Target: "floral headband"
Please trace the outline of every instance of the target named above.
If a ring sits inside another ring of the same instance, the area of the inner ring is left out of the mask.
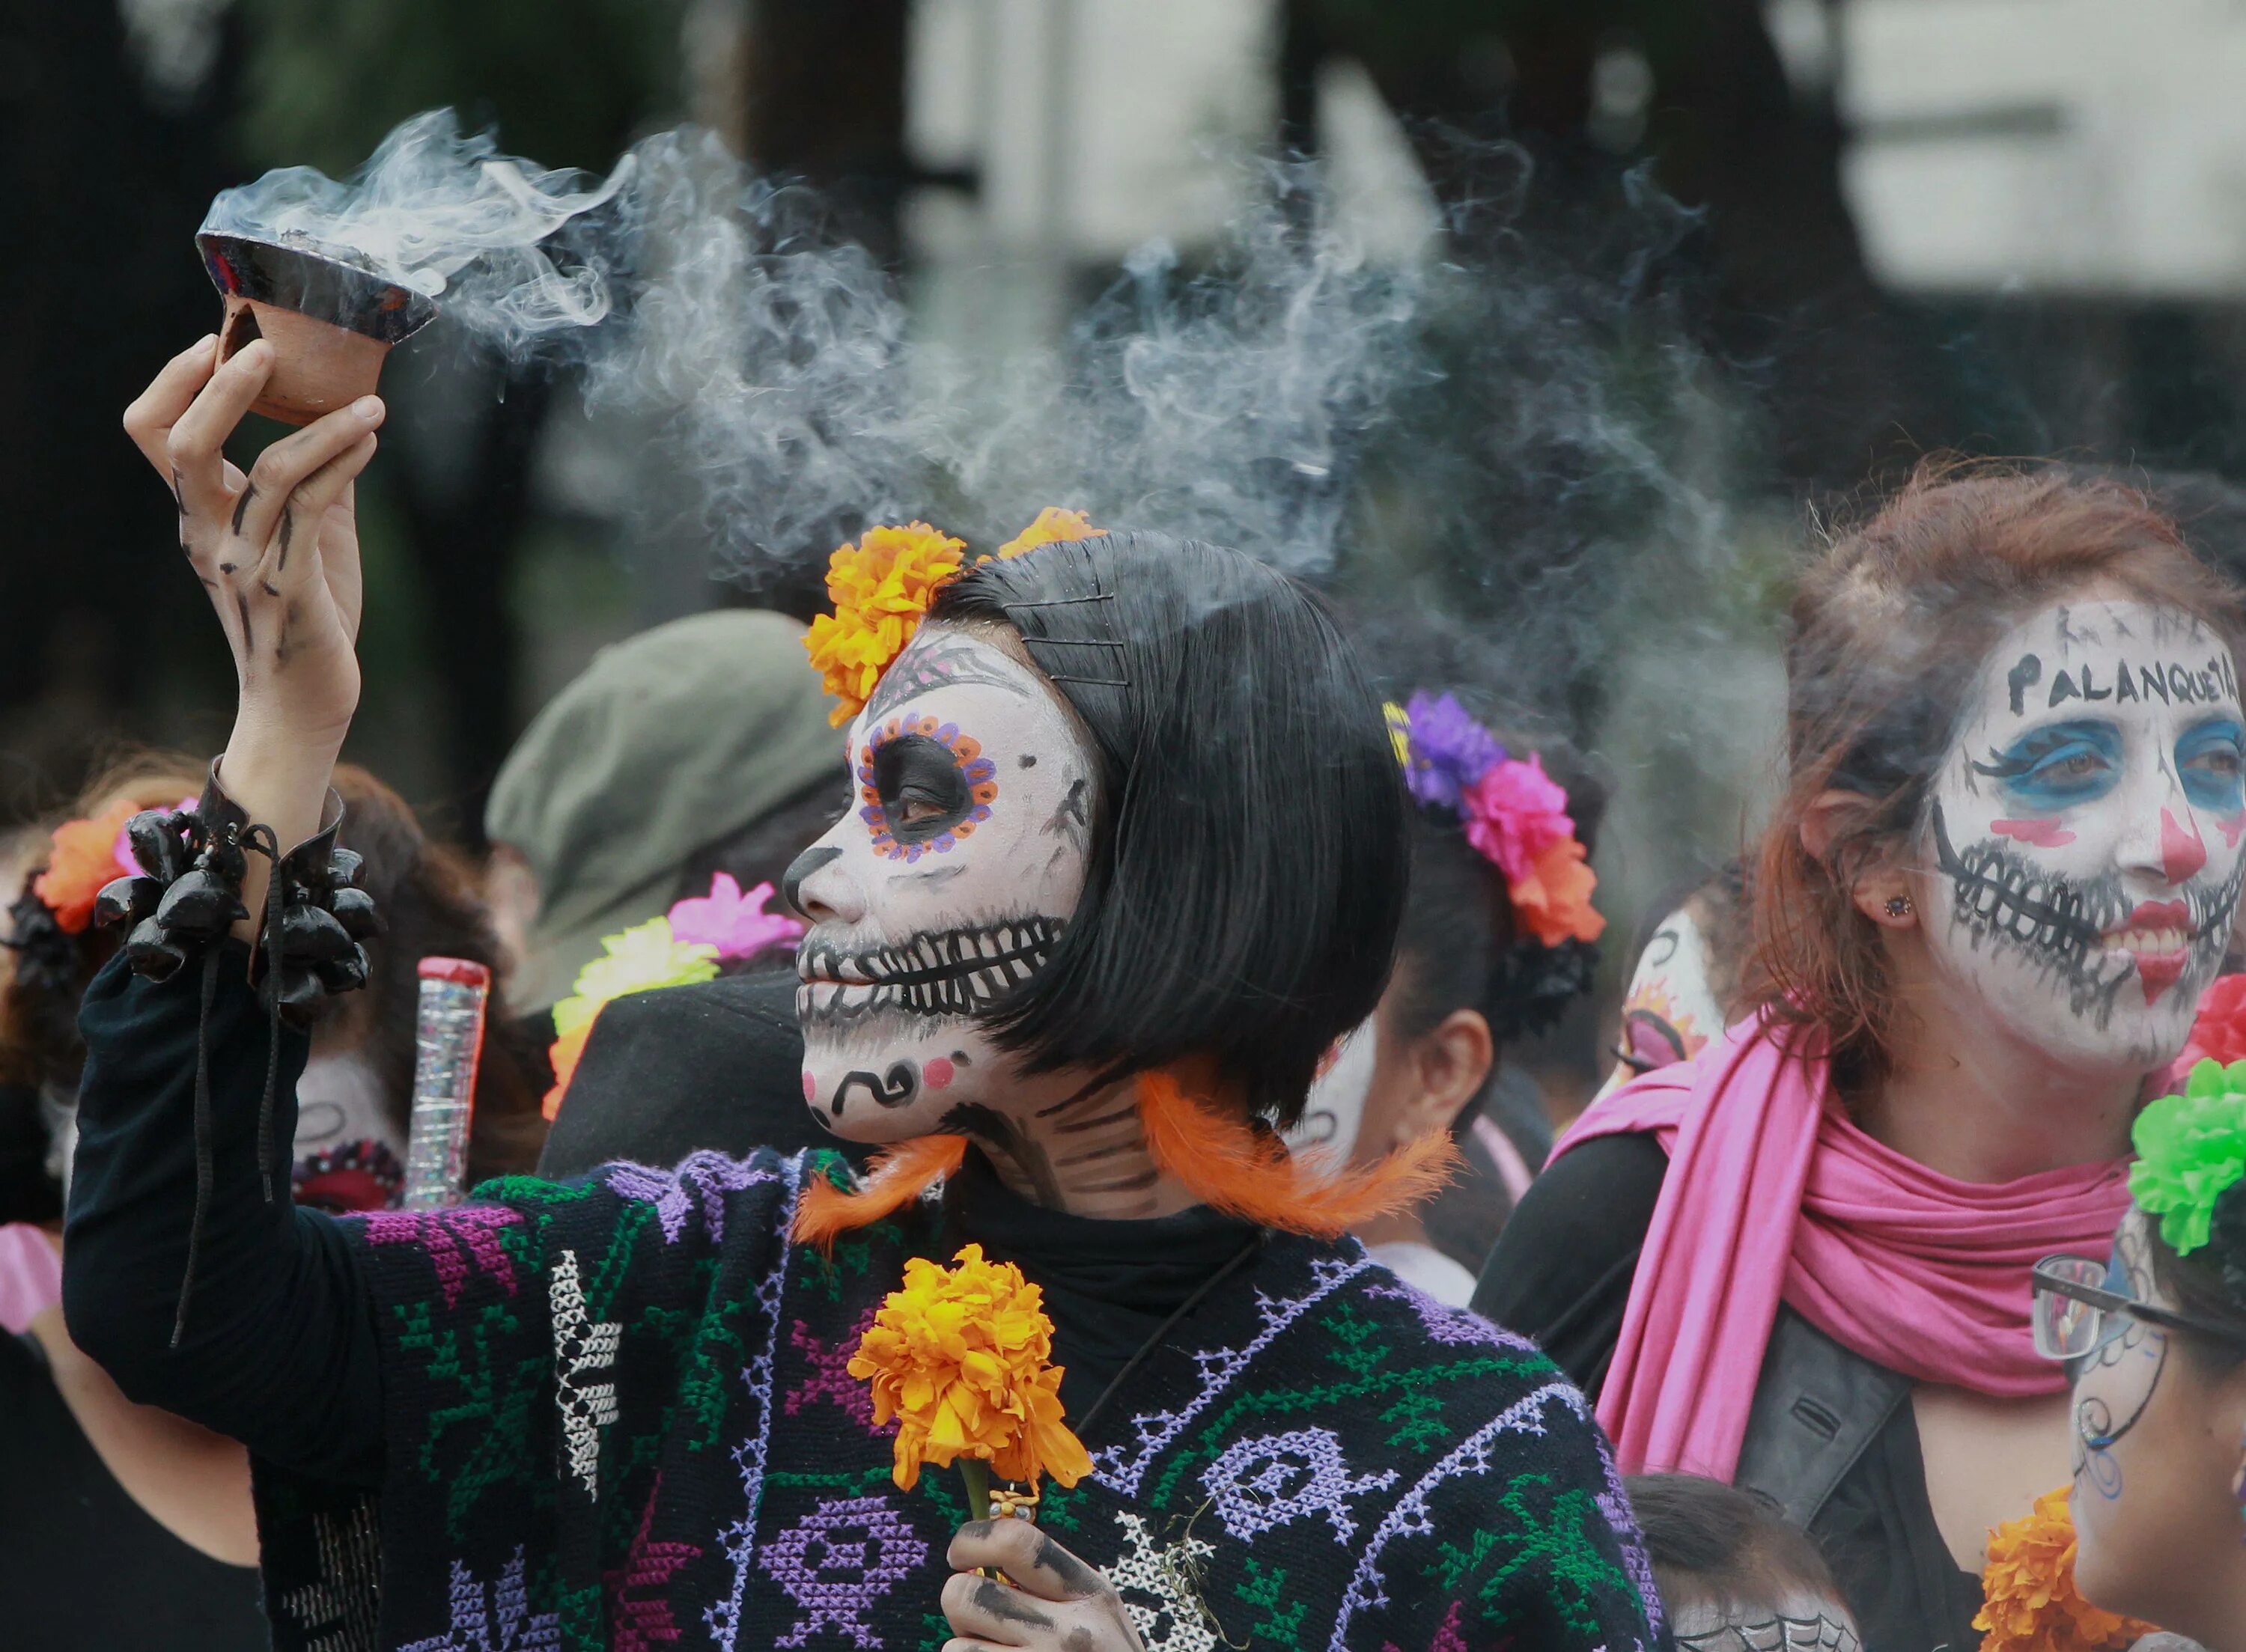
[[[821,672],[827,691],[839,702],[829,717],[834,726],[845,724],[861,710],[881,675],[914,636],[938,591],[959,574],[965,564],[965,543],[920,521],[902,527],[876,527],[832,553],[826,584],[835,611],[814,618],[804,640],[812,664]],[[1044,544],[1104,536],[1106,530],[1092,526],[1085,512],[1048,506],[1022,533],[979,561],[1010,559]]]
[[[2137,1117],[2131,1133],[2137,1157],[2129,1172],[2129,1190],[2139,1209],[2159,1219],[2161,1236],[2180,1256],[2188,1254],[2209,1243],[2218,1201],[2246,1175],[2246,1061],[2225,1065],[2211,1058],[2200,1061],[2191,1071],[2182,1092],[2150,1103]]]
[[[596,1019],[604,1004],[623,996],[715,979],[722,964],[744,962],[768,950],[795,947],[806,927],[793,917],[767,910],[775,891],[768,880],[744,892],[732,876],[717,872],[709,896],[682,899],[664,914],[602,939],[602,955],[584,965],[574,980],[572,995],[555,1003],[552,1014],[556,1036],[548,1051],[556,1080],[545,1099],[543,1112],[549,1120],[555,1116]]]
[[[1460,819],[1469,845],[1503,873],[1514,913],[1526,930],[1548,948],[1570,940],[1590,942],[1602,934],[1606,921],[1590,902],[1597,881],[1569,813],[1565,792],[1544,772],[1539,756],[1516,758],[1447,691],[1438,697],[1417,691],[1405,706],[1385,705],[1391,738],[1412,794],[1423,806],[1446,809]]]
[[[32,881],[31,892],[52,914],[57,927],[66,935],[82,935],[91,925],[96,899],[103,887],[119,877],[140,875],[141,870],[132,853],[126,824],[144,807],[128,798],[99,816],[68,821],[52,830],[48,863]],[[193,812],[199,799],[188,796],[174,806],[171,812]]]

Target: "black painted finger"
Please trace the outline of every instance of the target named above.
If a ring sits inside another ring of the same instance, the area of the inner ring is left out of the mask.
[[[293,492],[257,569],[258,582],[269,594],[288,599],[323,576],[321,532],[330,509],[344,498],[377,452],[378,438],[371,432],[323,465]]]
[[[956,1573],[946,1583],[941,1595],[941,1606],[951,1628],[957,1633],[998,1642],[1018,1644],[1055,1631],[1058,1627],[1049,1608],[1004,1581],[970,1573]]]
[[[213,370],[216,335],[207,335],[168,361],[142,392],[126,408],[122,425],[142,454],[170,484],[172,466],[165,446],[171,430],[209,377]]]
[[[948,1561],[957,1572],[991,1567],[1002,1571],[1018,1586],[1048,1601],[1080,1600],[1098,1595],[1108,1587],[1102,1574],[1029,1522],[1011,1518],[970,1522],[961,1526],[949,1548]]]
[[[235,501],[225,483],[223,445],[266,384],[273,359],[272,345],[260,339],[216,369],[170,429],[165,443],[166,463],[179,478],[180,503],[190,515],[214,520],[230,514]]]
[[[378,397],[367,396],[346,407],[334,410],[295,433],[269,445],[251,466],[247,485],[235,507],[232,530],[251,548],[252,561],[276,535],[289,512],[303,514],[301,491],[310,479],[363,440],[380,424],[385,410]],[[324,503],[312,507],[313,520]],[[326,496],[331,500],[340,483]]]

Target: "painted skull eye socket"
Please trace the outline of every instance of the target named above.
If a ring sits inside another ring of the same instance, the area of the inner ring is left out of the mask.
[[[2195,807],[2231,814],[2246,806],[2246,731],[2236,719],[2222,718],[2193,727],[2178,741],[2175,754],[2179,777],[2187,797]]]
[[[857,769],[861,814],[875,851],[887,858],[915,861],[923,853],[948,853],[990,816],[990,806],[997,795],[994,763],[983,756],[978,742],[933,717],[907,713],[883,724],[868,736]]]

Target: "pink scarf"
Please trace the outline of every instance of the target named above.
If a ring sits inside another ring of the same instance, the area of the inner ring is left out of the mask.
[[[1827,1065],[1820,1056],[1789,1054],[1799,1036],[1765,1030],[1759,1016],[1711,1044],[1690,1061],[1648,1073],[1595,1104],[1556,1144],[1554,1157],[1600,1135],[1652,1132],[1671,1155],[1597,1411],[1625,1472],[1678,1469],[1729,1480],[1735,1471],[1762,1362],[1781,1299],[1844,1346],[1909,1378],[2014,1399],[2063,1390],[2064,1368],[2035,1354],[2029,1329],[2030,1269],[2039,1257],[2061,1250],[2104,1257],[2129,1200],[2123,1161],[2071,1166],[2002,1184],[1969,1184],[1937,1173],[1873,1140],[1827,1100]]]

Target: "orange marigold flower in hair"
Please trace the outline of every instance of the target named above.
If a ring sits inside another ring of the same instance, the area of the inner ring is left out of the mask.
[[[51,833],[51,851],[47,867],[33,882],[33,894],[54,913],[58,926],[66,934],[82,934],[90,925],[96,897],[105,884],[138,869],[119,864],[114,849],[126,821],[140,810],[139,805],[126,799],[98,817],[67,821]]]
[[[1085,511],[1049,506],[1041,510],[1036,519],[1017,536],[1001,546],[996,554],[998,560],[1008,560],[1042,545],[1059,541],[1072,541],[1106,535],[1108,531],[1092,525]]]
[[[965,548],[963,542],[916,521],[908,526],[871,527],[856,543],[841,546],[832,555],[826,585],[835,612],[815,617],[804,640],[812,663],[821,672],[827,690],[839,701],[829,722],[840,727],[861,710],[883,671],[915,633],[936,590],[958,573]]]
[[[1058,1390],[1062,1369],[1050,1365],[1052,1323],[1042,1309],[1040,1291],[1011,1264],[987,1261],[979,1245],[969,1243],[958,1254],[952,1269],[921,1257],[907,1261],[903,1286],[888,1296],[847,1366],[850,1375],[870,1382],[877,1426],[896,1420],[893,1477],[900,1489],[914,1488],[924,1462],[948,1466],[959,1458],[983,1459],[1000,1479],[1032,1485],[1045,1474],[1070,1487],[1092,1471],[1088,1454],[1065,1424]]]
[[[2113,1614],[2087,1602],[2077,1591],[2074,1581],[2077,1540],[2068,1505],[2069,1490],[2065,1487],[2039,1497],[2031,1515],[2000,1526],[1991,1536],[1984,1576],[1984,1604],[1972,1626],[1985,1632],[1981,1652],[2121,1652],[2155,1627]]]

